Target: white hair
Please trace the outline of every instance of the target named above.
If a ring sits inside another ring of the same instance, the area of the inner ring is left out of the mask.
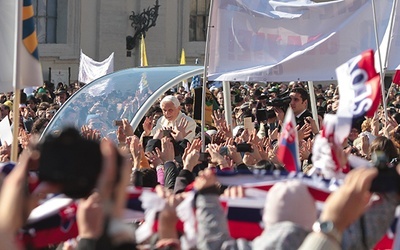
[[[161,100],[160,105],[162,105],[164,103],[168,102],[172,102],[176,108],[180,107],[180,102],[177,97],[173,96],[174,95],[170,95],[166,96]]]

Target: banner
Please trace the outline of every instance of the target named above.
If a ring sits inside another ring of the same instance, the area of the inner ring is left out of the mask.
[[[0,92],[10,92],[14,90],[13,82],[15,77],[16,88],[21,89],[32,86],[41,86],[43,83],[43,79],[41,65],[39,61],[38,44],[34,21],[34,12],[31,0],[17,1],[0,1],[0,29],[2,32],[2,39],[0,39],[0,52],[1,56],[0,65]]]
[[[93,82],[92,81],[101,77],[107,74],[113,73],[114,69],[114,52],[106,59],[102,62],[98,62],[94,60],[86,55],[81,50],[78,81],[80,82],[87,83]]]
[[[208,76],[210,80],[233,81],[254,81],[329,80],[336,79],[335,68],[355,56],[360,54],[367,49],[376,48],[373,17],[371,0],[354,0],[317,3],[310,1],[271,1],[215,0],[212,10],[209,47],[209,65]],[[392,0],[375,1],[377,22],[378,38],[381,42],[387,28],[392,7]]]

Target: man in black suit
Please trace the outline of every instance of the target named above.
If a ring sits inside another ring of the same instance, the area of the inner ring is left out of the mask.
[[[308,110],[307,110],[309,102],[309,96],[308,92],[304,88],[296,87],[291,90],[289,96],[291,99],[290,106],[292,109],[296,119],[296,124],[300,126],[298,127],[301,128],[305,123],[305,118],[308,117],[312,117],[312,113]]]

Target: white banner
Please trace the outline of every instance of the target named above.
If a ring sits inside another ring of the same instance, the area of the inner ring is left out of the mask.
[[[330,2],[316,3],[306,0],[301,1],[291,0],[255,0],[251,1],[241,0],[215,0],[212,12],[210,35],[209,67],[208,72],[210,80],[233,81],[280,81],[303,80],[327,80],[336,79],[335,70],[337,66],[368,49],[376,49],[376,44],[374,32],[374,24],[371,0],[339,0]],[[381,41],[388,26],[390,14],[392,9],[392,0],[380,0],[375,2],[379,42]]]
[[[106,59],[102,62],[98,62],[94,60],[86,55],[81,51],[78,81],[85,83],[89,83],[96,79],[101,77],[107,74],[113,73],[114,69],[114,52]]]

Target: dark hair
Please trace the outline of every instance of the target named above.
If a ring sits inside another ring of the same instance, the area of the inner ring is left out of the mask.
[[[39,118],[33,123],[31,131],[32,134],[38,134],[40,135],[44,130],[46,126],[45,127],[46,122],[49,122],[49,119],[45,118]]]
[[[153,188],[157,186],[158,185],[157,178],[157,174],[155,170],[151,168],[146,169],[140,170],[141,171],[143,175],[142,176],[142,186],[144,187],[148,187]]]
[[[294,88],[289,92],[292,93],[296,93],[300,94],[303,101],[306,100],[309,102],[309,94],[306,89],[300,87],[296,87]]]
[[[380,151],[384,152],[387,157],[391,160],[395,158],[398,158],[398,153],[397,149],[391,139],[386,138],[388,137],[381,136],[377,136],[373,141],[370,146],[370,152],[372,153],[376,151]]]

